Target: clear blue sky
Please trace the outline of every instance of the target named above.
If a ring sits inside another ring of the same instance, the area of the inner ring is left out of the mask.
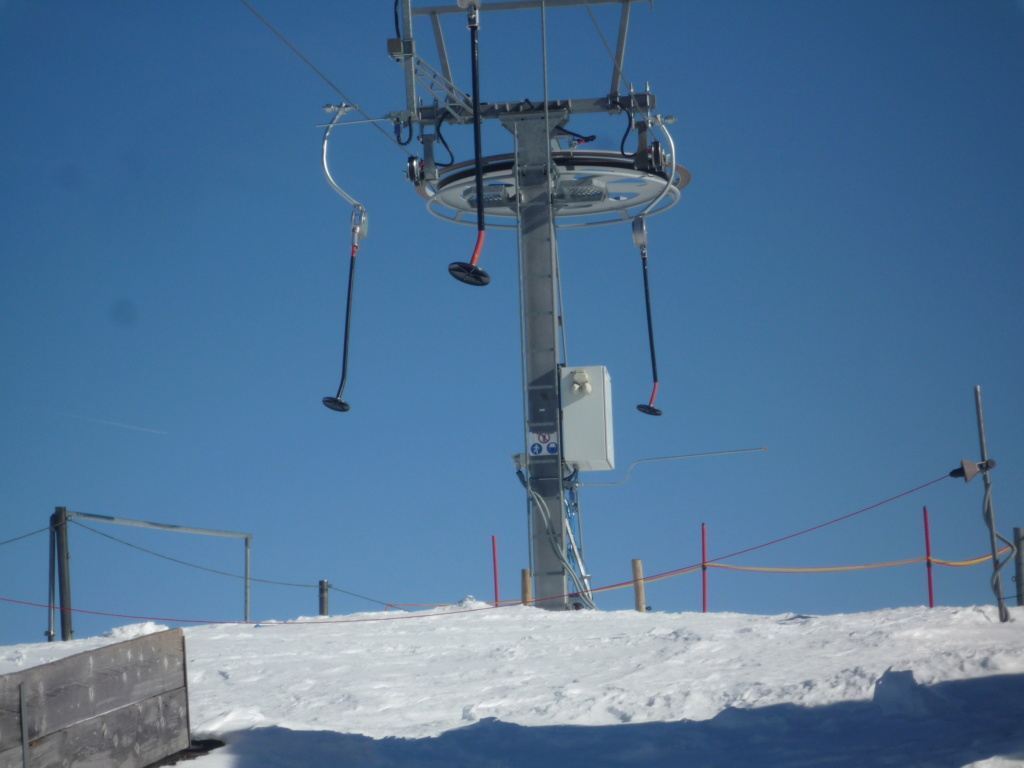
[[[492,597],[490,536],[498,536],[503,597],[514,597],[528,558],[524,496],[509,456],[523,450],[515,238],[492,232],[482,258],[494,282],[479,290],[452,281],[445,265],[470,256],[475,233],[431,218],[403,176],[405,153],[367,125],[340,129],[332,149],[338,180],[370,210],[370,235],[360,250],[346,415],[323,408],[339,377],[350,209],[327,185],[319,169],[322,105],[340,98],[240,3],[0,2],[0,233],[0,414],[0,542],[42,528],[55,508],[254,534],[253,569],[259,579],[334,586],[388,603],[429,603]],[[972,387],[983,386],[999,528],[1024,526],[1021,297],[1024,293],[1024,6],[1016,2],[662,2],[635,6],[625,70],[639,89],[649,81],[663,114],[673,114],[678,159],[694,176],[679,206],[648,223],[662,418],[636,412],[651,392],[640,262],[625,225],[560,236],[570,365],[608,365],[613,379],[617,470],[585,476],[587,482],[615,482],[636,459],[766,446],[769,452],[639,465],[625,485],[583,489],[586,558],[596,586],[625,581],[636,557],[650,575],[698,562],[700,523],[707,522],[713,558],[808,528],[933,481],[978,451]],[[809,566],[887,562],[923,555],[921,507],[930,507],[935,556],[953,561],[987,553],[980,482],[947,481],[839,524],[732,561],[744,565]],[[242,583],[153,557],[76,526],[71,529],[75,606],[92,611],[174,618],[241,620]],[[401,71],[385,54],[393,28],[392,3],[308,2],[253,1],[256,8],[367,113],[378,117],[403,106]],[[924,566],[830,576],[711,573],[711,609],[760,613],[853,611],[926,602]],[[486,102],[542,98],[538,13],[482,14],[482,97]],[[549,12],[551,97],[602,97],[610,84],[610,59],[584,8]],[[242,543],[90,523],[98,531],[211,569],[242,572]],[[46,601],[47,539],[40,534],[0,548],[0,598],[39,603]],[[288,619],[317,612],[316,590],[257,584],[252,592],[253,619]],[[936,570],[939,603],[989,603],[987,567]],[[45,610],[0,601],[0,645],[43,639]],[[700,610],[699,576],[691,575],[649,585],[648,602],[658,610]],[[445,30],[459,85],[468,91],[468,33],[462,16],[451,16]],[[600,115],[568,126],[599,135],[598,148],[617,149],[625,118]],[[128,620],[78,615],[75,634],[86,637]],[[331,611],[348,613],[380,606],[334,592]],[[510,135],[488,126],[485,153],[511,152]],[[471,136],[453,127],[446,133],[460,160],[470,158]],[[623,589],[598,598],[604,609],[631,607],[632,593]],[[606,37],[614,41],[617,12],[594,8]],[[422,49],[432,58],[429,29],[422,28]]]

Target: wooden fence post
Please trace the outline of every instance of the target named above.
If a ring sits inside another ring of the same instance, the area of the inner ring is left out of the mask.
[[[632,559],[632,568],[635,596],[635,607],[636,611],[646,613],[646,608],[645,591],[643,577],[642,560],[638,559]]]
[[[523,605],[531,605],[533,601],[532,592],[532,575],[530,569],[522,569],[521,582],[521,592],[522,596],[521,600]]]

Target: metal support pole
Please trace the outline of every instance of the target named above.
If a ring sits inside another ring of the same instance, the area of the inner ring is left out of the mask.
[[[702,613],[708,613],[708,577],[707,554],[707,541],[706,524],[702,523],[701,527],[702,575]]]
[[[56,592],[56,512],[50,518],[49,545],[48,597],[48,626],[45,635],[48,642],[53,642],[55,635],[55,614]]]
[[[1016,549],[1015,562],[1016,606],[1024,606],[1024,554],[1022,554],[1022,546],[1024,546],[1024,528],[1014,528],[1014,541]]]
[[[933,567],[930,532],[929,515],[927,507],[923,507],[923,513],[925,540],[927,577],[929,604],[929,608],[935,608],[934,594]]]
[[[412,23],[412,0],[403,0],[400,4],[402,40],[403,47],[407,45],[409,49],[401,60],[405,76],[406,109],[411,119],[417,115],[418,107],[416,98],[415,57]]]
[[[613,97],[618,96],[623,77],[622,68],[624,60],[631,3],[625,2],[622,7],[616,51],[613,62],[613,73],[609,95]]]
[[[57,563],[60,615],[62,641],[72,640],[74,634],[73,625],[68,525],[67,509],[63,507],[57,507],[54,516],[54,529],[56,533]]]
[[[321,580],[319,583],[319,616],[329,616],[329,590],[331,585],[325,580]]]
[[[248,623],[250,619],[251,578],[251,547],[252,535],[245,536],[245,576],[244,599],[244,621]]]
[[[494,604],[496,608],[500,606],[499,578],[498,557],[498,553],[496,536],[492,535],[491,539],[492,547],[493,578],[494,584]]]
[[[519,221],[522,252],[521,290],[525,386],[525,425],[527,448],[527,488],[531,512],[532,558],[536,605],[549,610],[569,610],[570,604],[566,544],[566,517],[562,484],[563,466],[560,415],[560,396],[556,245],[554,231],[550,150],[553,130],[565,121],[564,113],[547,118],[535,116],[509,119],[510,126],[517,139],[517,178],[521,200]]]
[[[1009,621],[1009,615],[1002,592],[1000,568],[1006,563],[1000,562],[998,540],[1003,538],[996,531],[991,489],[992,483],[989,471],[981,472],[983,477],[985,492],[983,507],[983,515],[990,533],[992,556],[994,571],[991,582],[997,605],[1001,622]],[[980,386],[975,386],[975,398],[981,456],[982,463],[987,463],[988,457]],[[1005,542],[1013,547],[1012,542]]]

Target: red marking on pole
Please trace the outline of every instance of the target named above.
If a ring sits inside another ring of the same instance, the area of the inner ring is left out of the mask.
[[[934,608],[935,604],[934,597],[933,568],[930,535],[929,515],[927,507],[923,507],[923,512],[926,552],[926,562],[929,602],[929,607]]]
[[[493,568],[494,590],[494,604],[496,607],[500,605],[499,588],[498,559],[496,537],[492,535],[492,552]]]
[[[702,523],[701,527],[702,549],[702,560],[701,564],[702,570],[702,594],[703,598],[702,603],[703,612],[708,613],[708,592],[707,543],[706,524]]]
[[[470,263],[472,266],[476,266],[479,260],[485,237],[485,231],[481,229],[478,233],[477,239],[472,257]]]
[[[658,392],[659,384],[656,380],[653,384],[652,394],[650,399],[649,404],[652,408],[654,406]]]

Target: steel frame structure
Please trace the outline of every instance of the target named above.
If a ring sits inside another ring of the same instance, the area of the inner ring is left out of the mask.
[[[402,37],[389,40],[389,54],[405,68],[405,108],[387,115],[394,124],[418,130],[426,155],[420,168],[411,157],[409,176],[435,216],[442,207],[455,212],[446,218],[459,223],[473,223],[474,191],[466,166],[441,172],[433,165],[433,129],[437,123],[468,124],[474,120],[469,97],[454,85],[439,17],[467,11],[475,24],[475,14],[615,4],[622,7],[608,95],[593,98],[529,101],[483,103],[477,108],[480,120],[498,119],[514,136],[515,154],[485,158],[482,162],[488,185],[480,211],[515,217],[520,243],[520,282],[524,395],[524,440],[527,446],[540,435],[545,449],[537,455],[528,450],[516,461],[526,489],[535,605],[553,611],[593,606],[580,542],[574,539],[573,527],[579,523],[577,468],[567,464],[563,452],[559,373],[565,362],[560,336],[561,318],[558,284],[557,216],[599,219],[582,225],[627,221],[646,214],[672,206],[690,175],[678,166],[638,169],[614,153],[581,153],[566,160],[556,141],[557,132],[577,113],[652,114],[657,101],[651,92],[620,94],[623,84],[622,71],[631,6],[644,0],[521,0],[513,3],[464,0],[444,6],[414,8],[411,0],[399,0]],[[440,63],[437,69],[428,65],[418,56],[413,29],[414,18],[430,19]],[[647,192],[630,201],[606,189],[616,181],[619,172]],[[424,88],[435,102],[425,106],[417,100],[417,84]],[[646,149],[644,133],[640,149]]]

